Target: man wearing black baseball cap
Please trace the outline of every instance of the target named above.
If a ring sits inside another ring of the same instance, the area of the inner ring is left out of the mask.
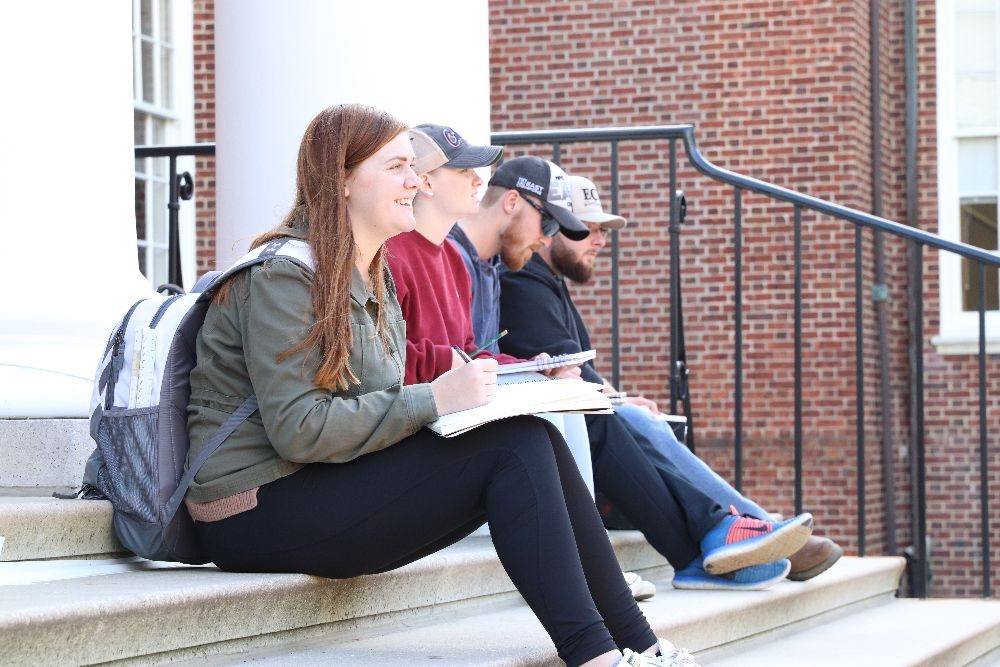
[[[517,191],[530,196],[526,199],[542,216],[544,225],[547,219],[556,222],[561,233],[572,240],[584,240],[589,234],[589,229],[571,212],[571,196],[565,172],[553,163],[534,156],[514,158],[500,165],[487,184],[491,186],[497,186]],[[539,199],[540,209],[532,197]]]

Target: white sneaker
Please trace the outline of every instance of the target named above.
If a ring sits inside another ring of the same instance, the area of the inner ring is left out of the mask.
[[[625,649],[622,656],[614,667],[699,667],[687,650],[675,648],[668,640],[658,639],[658,645],[661,655],[655,657],[635,652],[629,649]]]
[[[645,580],[638,574],[631,572],[622,572],[626,583],[632,593],[633,597],[636,601],[640,601],[648,599],[652,597],[656,594],[656,588],[653,583]]]
[[[630,650],[632,649],[624,649],[622,657],[615,663],[613,667],[657,667],[662,664],[659,657],[652,657]]]
[[[656,659],[660,660],[660,663],[652,663],[668,667],[699,667],[693,656],[685,649],[676,647],[666,639],[658,638],[657,644],[660,655]]]

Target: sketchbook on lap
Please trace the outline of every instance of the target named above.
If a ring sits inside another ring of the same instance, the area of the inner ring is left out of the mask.
[[[495,399],[486,405],[442,416],[427,426],[431,430],[446,437],[451,437],[468,431],[488,422],[515,416],[544,413],[611,413],[611,403],[601,390],[601,385],[576,379],[550,379],[535,373],[524,373],[523,377],[513,382],[504,382],[503,376],[499,376]]]
[[[498,375],[528,371],[535,371],[568,366],[579,365],[596,358],[596,350],[591,349],[575,353],[571,353],[545,358],[500,365],[497,370]]]

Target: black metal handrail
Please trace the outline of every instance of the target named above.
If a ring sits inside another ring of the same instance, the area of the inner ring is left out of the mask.
[[[190,200],[194,193],[194,182],[189,172],[177,173],[177,158],[184,156],[215,156],[215,143],[198,144],[177,146],[135,146],[135,159],[154,158],[169,158],[168,177],[169,190],[168,203],[168,287],[179,288],[182,283],[181,252],[179,236],[179,220],[180,200]]]
[[[676,192],[675,141],[682,141],[691,164],[701,173],[734,187],[735,319],[734,464],[737,490],[742,488],[742,195],[744,189],[793,205],[794,219],[795,288],[794,338],[794,404],[795,512],[802,512],[802,319],[801,296],[801,213],[804,208],[855,224],[855,289],[856,307],[857,475],[859,554],[865,554],[864,439],[864,394],[861,307],[861,228],[868,228],[907,240],[914,265],[911,301],[917,304],[912,314],[911,364],[916,381],[912,402],[914,449],[913,463],[914,526],[912,595],[927,597],[930,574],[927,549],[923,385],[922,246],[929,246],[977,262],[979,274],[979,420],[983,595],[991,597],[986,421],[985,272],[987,266],[1000,268],[1000,257],[977,247],[946,239],[928,232],[745,176],[713,165],[698,151],[692,125],[602,128],[493,133],[494,145],[552,145],[553,161],[559,162],[562,143],[610,143],[612,151],[611,172],[612,192],[618,193],[618,144],[623,141],[646,140],[670,140],[670,193]],[[613,231],[611,283],[613,316],[612,343],[612,372],[615,385],[619,383],[617,233]],[[675,393],[680,390],[674,370],[678,361],[675,340],[684,338],[680,320],[671,317],[671,407],[676,407]],[[670,252],[671,301],[679,300],[680,272],[676,253]],[[679,222],[672,200],[669,225],[674,230]],[[617,195],[612,200],[612,212],[617,214]],[[894,526],[890,526],[890,544],[894,544]],[[671,245],[677,241],[671,234]]]
[[[967,258],[981,261],[991,266],[1000,267],[1000,256],[970,245],[945,239],[935,234],[800,193],[715,166],[702,155],[696,145],[693,124],[625,128],[595,128],[576,130],[553,130],[492,133],[492,141],[498,145],[562,144],[567,143],[600,142],[615,143],[628,140],[655,139],[683,139],[687,154],[693,166],[713,179],[741,188],[864,226],[874,228],[930,246],[955,253]]]

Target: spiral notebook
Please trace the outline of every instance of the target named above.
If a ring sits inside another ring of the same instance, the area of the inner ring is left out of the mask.
[[[579,365],[596,358],[596,350],[591,349],[575,353],[570,353],[547,358],[500,365],[497,370],[497,374],[503,374],[527,371],[537,371],[566,366]]]
[[[602,393],[602,385],[575,379],[550,379],[539,375],[540,381],[536,378],[526,378],[518,382],[505,384],[499,381],[494,400],[486,405],[442,416],[426,427],[444,437],[451,437],[468,431],[488,422],[515,416],[545,413],[612,413],[610,400]]]

